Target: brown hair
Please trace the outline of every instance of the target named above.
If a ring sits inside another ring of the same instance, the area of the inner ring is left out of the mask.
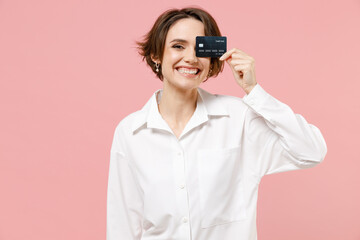
[[[162,72],[160,67],[159,72],[156,72],[155,63],[152,61],[151,56],[156,59],[162,61],[166,37],[169,30],[172,25],[177,21],[184,18],[192,18],[196,19],[200,21],[204,24],[204,28],[205,36],[222,36],[216,22],[210,14],[204,10],[197,8],[184,8],[182,9],[170,9],[161,14],[157,19],[152,28],[144,37],[144,41],[136,41],[137,46],[139,53],[143,58],[142,60],[146,59],[147,64],[148,64],[161,81],[163,81],[163,77]],[[211,58],[210,68],[211,70],[209,77],[217,76],[223,69],[224,63],[217,58]]]

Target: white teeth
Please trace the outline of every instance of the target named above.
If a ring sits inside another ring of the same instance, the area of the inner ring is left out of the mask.
[[[181,68],[176,69],[181,73],[192,74],[196,75],[198,71],[198,69],[195,69]]]

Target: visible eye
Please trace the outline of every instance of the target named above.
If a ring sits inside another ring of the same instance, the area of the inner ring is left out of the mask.
[[[173,48],[181,49],[185,48],[183,46],[176,44],[177,45],[173,45]]]

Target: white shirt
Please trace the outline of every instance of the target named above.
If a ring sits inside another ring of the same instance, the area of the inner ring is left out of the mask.
[[[212,94],[198,87],[197,108],[178,139],[158,111],[157,103],[161,97],[162,89],[157,90],[142,109],[127,116],[116,127],[112,145],[109,171],[107,205],[107,240],[232,240],[236,239],[247,240],[257,240],[256,223],[256,211],[258,187],[263,175],[312,167],[321,162],[326,155],[327,147],[319,128],[307,123],[301,115],[295,114],[290,108],[267,93],[258,83],[250,93],[242,98],[231,96]]]

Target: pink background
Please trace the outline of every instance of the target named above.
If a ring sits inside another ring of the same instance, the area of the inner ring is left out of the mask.
[[[256,59],[256,79],[267,91],[320,128],[327,142],[328,153],[323,163],[315,168],[266,176],[261,183],[258,207],[258,226],[259,240],[319,240],[360,240],[359,146],[360,120],[360,4],[360,0],[252,1],[227,0],[217,1],[202,1],[186,0],[180,2],[160,0],[143,1],[75,0],[50,1],[46,0],[0,0],[0,240],[40,240],[105,239],[106,221],[106,194],[110,146],[115,126],[125,116],[141,108],[154,92],[162,86],[136,52],[134,41],[140,39],[150,28],[159,14],[171,7],[182,7],[195,4],[208,10],[218,22],[223,35],[228,36],[228,49],[237,47]],[[227,65],[223,74],[199,86],[211,92],[242,97],[244,93],[234,80],[230,69]]]

